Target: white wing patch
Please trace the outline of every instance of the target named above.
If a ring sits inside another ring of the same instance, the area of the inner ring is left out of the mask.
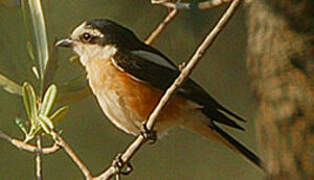
[[[159,65],[170,68],[171,69],[176,70],[177,68],[173,65],[170,63],[165,59],[157,54],[152,53],[147,51],[141,50],[135,50],[137,51],[132,51],[130,52],[136,55],[146,59],[147,60]]]
[[[123,72],[125,72],[125,70],[117,64],[117,63],[114,58],[111,58],[112,64],[119,70]],[[128,76],[135,80],[139,82],[146,83],[146,82],[137,78],[129,73],[126,73]]]
[[[123,72],[125,71],[123,68],[118,65],[113,57],[111,59],[113,65],[118,69]]]

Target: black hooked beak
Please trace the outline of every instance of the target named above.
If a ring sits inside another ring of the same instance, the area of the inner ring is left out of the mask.
[[[62,39],[56,42],[55,45],[57,47],[65,47],[69,48],[73,47],[74,43],[74,41],[70,39],[66,38],[68,39]]]

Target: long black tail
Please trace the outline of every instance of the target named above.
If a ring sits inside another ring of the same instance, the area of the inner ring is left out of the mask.
[[[222,137],[227,141],[234,146],[235,150],[236,149],[244,156],[253,163],[263,170],[264,170],[263,164],[260,158],[235,139],[220,128],[212,121],[211,122],[209,126],[211,129],[215,131]]]

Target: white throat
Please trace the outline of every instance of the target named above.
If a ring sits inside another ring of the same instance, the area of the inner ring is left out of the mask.
[[[73,49],[80,57],[80,61],[82,64],[82,65],[86,66],[86,63],[91,60],[107,59],[113,56],[114,56],[117,51],[117,48],[112,45],[107,45],[103,47],[96,44],[92,45],[81,44],[77,44]]]

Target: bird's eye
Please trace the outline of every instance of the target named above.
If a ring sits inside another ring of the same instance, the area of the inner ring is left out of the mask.
[[[85,41],[89,41],[91,39],[91,35],[88,33],[84,33],[82,36]]]

